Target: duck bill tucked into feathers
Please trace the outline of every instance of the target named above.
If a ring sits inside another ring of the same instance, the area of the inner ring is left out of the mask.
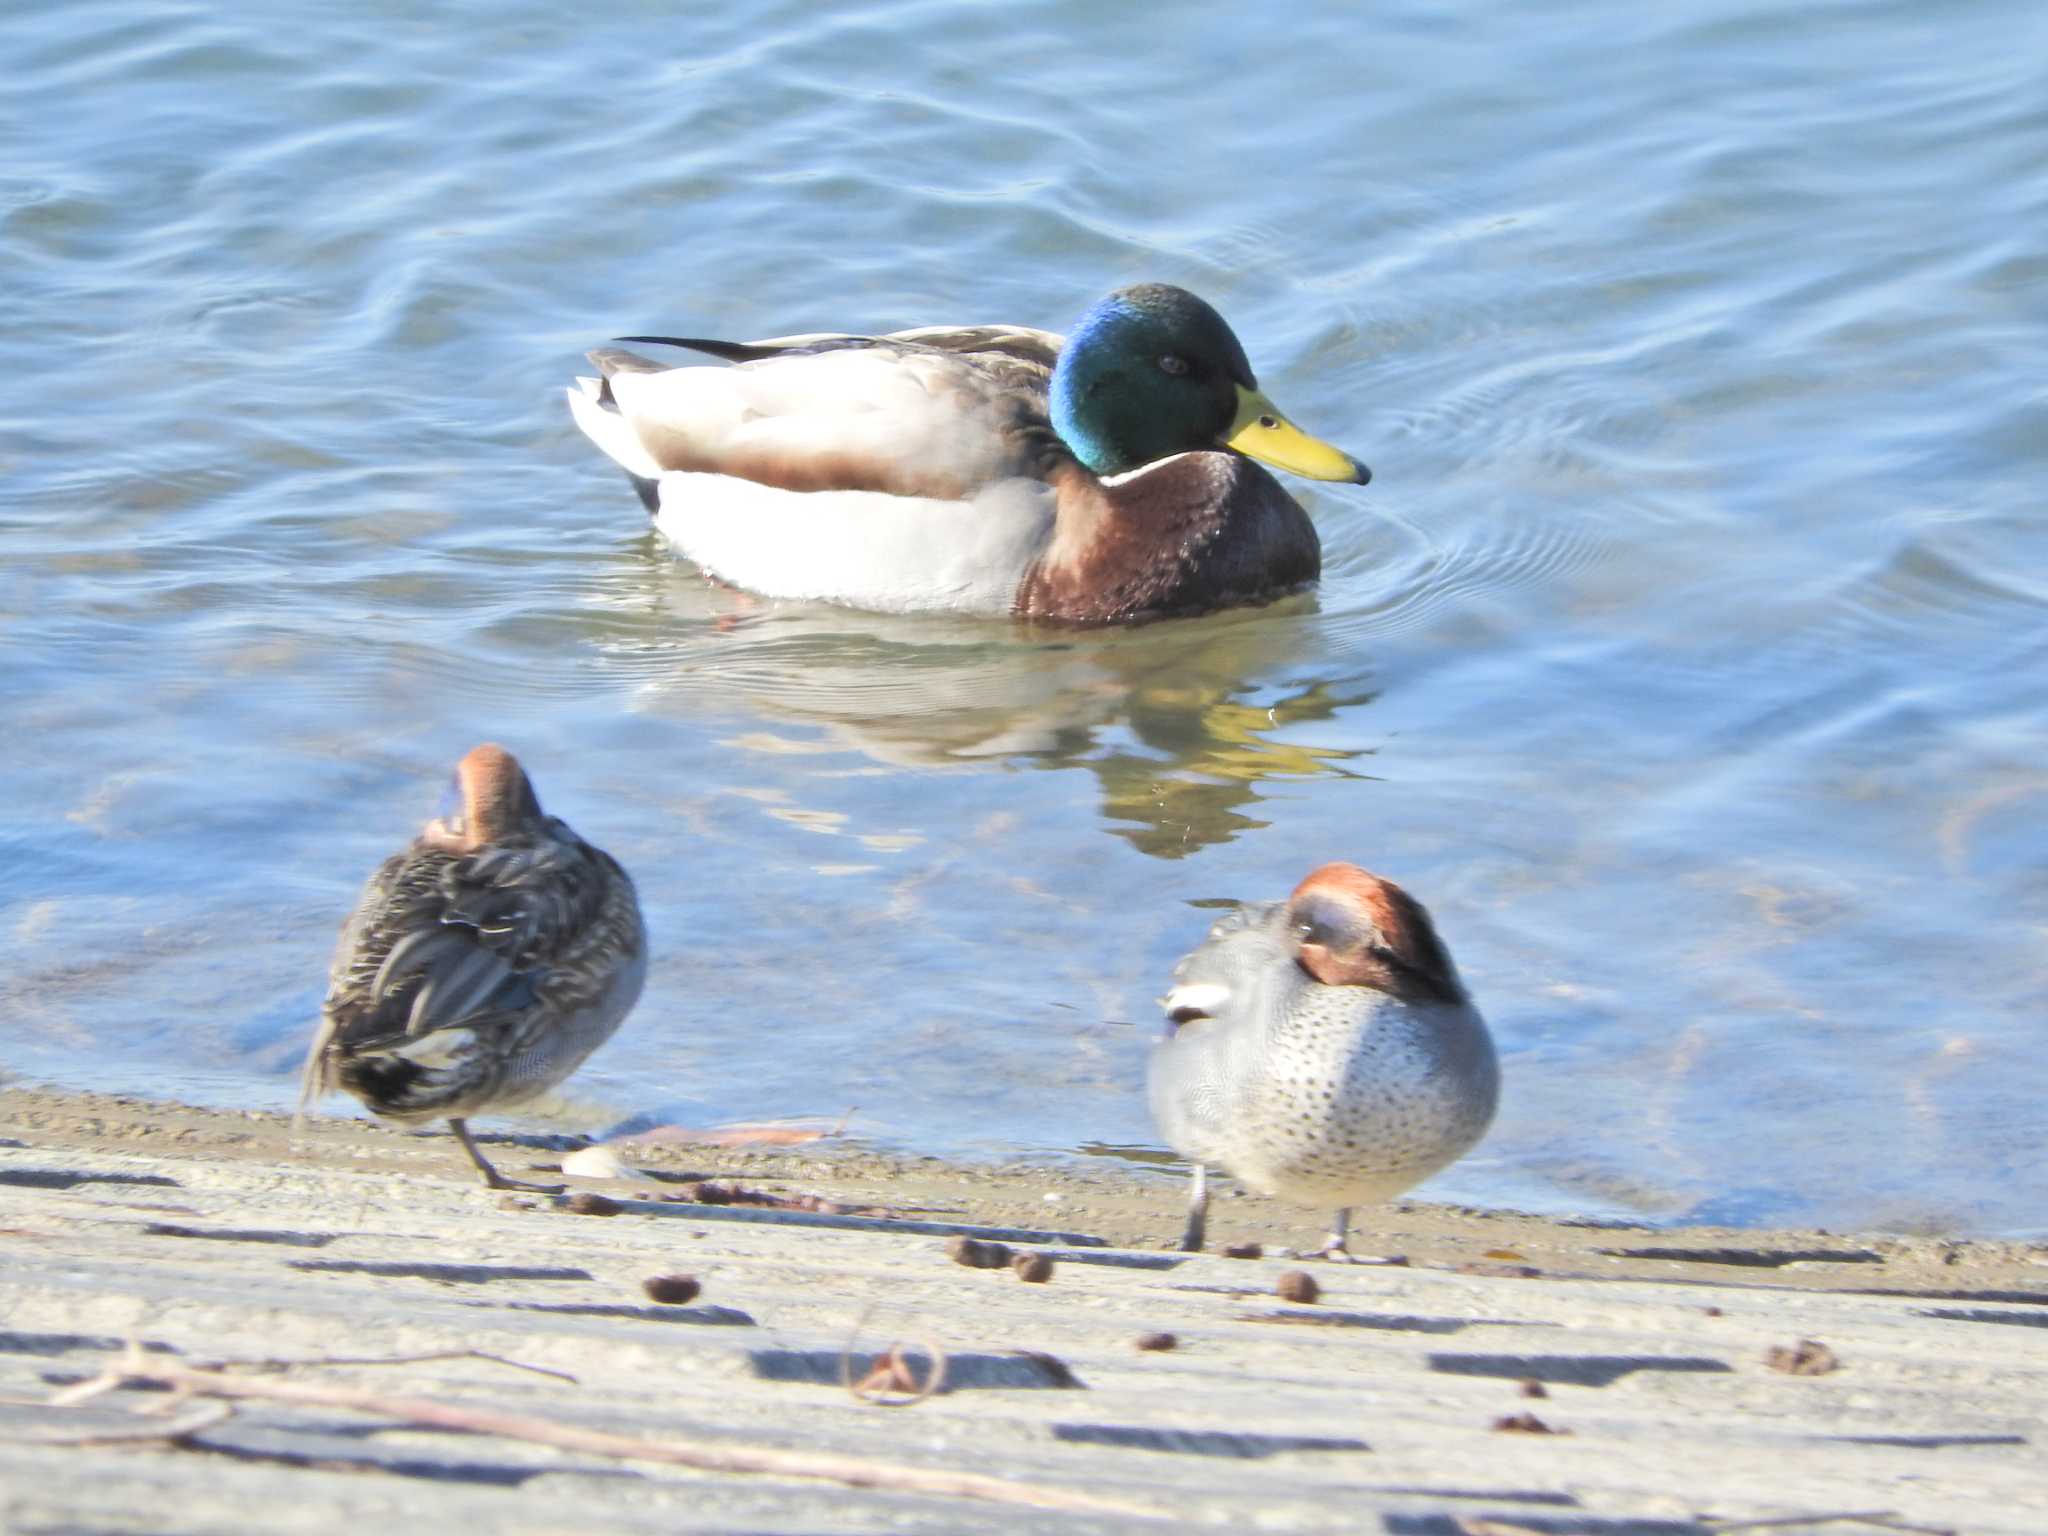
[[[1263,390],[1238,385],[1238,411],[1225,437],[1227,446],[1245,455],[1306,478],[1365,485],[1372,478],[1370,469],[1336,447],[1303,431],[1282,414]]]

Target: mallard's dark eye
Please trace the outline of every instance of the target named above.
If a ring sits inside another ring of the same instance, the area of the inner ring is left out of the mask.
[[[1178,377],[1187,374],[1191,368],[1187,359],[1175,354],[1166,354],[1159,358],[1159,365],[1162,371],[1170,376]]]

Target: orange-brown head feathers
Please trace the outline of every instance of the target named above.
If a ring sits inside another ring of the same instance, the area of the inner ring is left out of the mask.
[[[1322,984],[1364,986],[1410,1001],[1463,1002],[1466,993],[1425,909],[1399,886],[1353,864],[1335,861],[1311,872],[1290,894],[1287,914],[1298,936],[1297,961],[1306,973]]]
[[[501,840],[541,814],[537,798],[515,755],[500,745],[485,742],[469,751],[457,766],[455,778],[460,810],[429,823],[422,836],[428,842],[451,851],[469,852]]]

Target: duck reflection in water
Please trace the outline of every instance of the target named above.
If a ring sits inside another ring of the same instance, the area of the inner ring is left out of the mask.
[[[639,697],[644,710],[696,718],[708,711],[736,709],[764,722],[726,744],[772,756],[850,749],[888,767],[923,769],[991,760],[1094,775],[1105,827],[1151,857],[1178,858],[1266,825],[1255,813],[1266,782],[1369,777],[1359,766],[1374,749],[1330,743],[1329,724],[1353,718],[1378,696],[1370,685],[1316,678],[1312,597],[1297,597],[1261,610],[1079,634],[960,619],[858,614],[816,605],[753,607],[754,599],[693,584],[684,612],[709,622],[677,624],[673,560],[656,549],[655,590],[636,594],[660,610],[668,639],[651,652],[641,637],[619,661],[650,673]],[[1331,658],[1331,670],[1357,671],[1355,660]],[[1316,726],[1317,744],[1296,739]],[[804,732],[785,736],[777,722]]]

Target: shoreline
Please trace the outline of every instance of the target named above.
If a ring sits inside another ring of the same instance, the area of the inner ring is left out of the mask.
[[[1798,1289],[1891,1292],[1936,1300],[2037,1290],[2048,1303],[2048,1243],[1806,1228],[1734,1228],[1549,1215],[1404,1199],[1354,1213],[1354,1247],[1361,1256],[1401,1256],[1420,1264],[1485,1263],[1489,1250],[1514,1249],[1539,1268],[1598,1277],[1705,1282],[1759,1279]],[[1115,1247],[1168,1251],[1184,1217],[1185,1180],[1139,1173],[1107,1159],[967,1161],[878,1149],[855,1138],[825,1134],[793,1146],[623,1139],[610,1144],[661,1187],[651,1191],[635,1181],[571,1178],[568,1186],[617,1196],[671,1191],[699,1177],[915,1216],[935,1212],[978,1225],[1087,1231]],[[133,1096],[0,1086],[0,1135],[17,1126],[33,1144],[85,1151],[170,1152],[250,1165],[348,1166],[356,1172],[416,1177],[484,1191],[443,1125],[412,1129],[355,1116],[225,1110]],[[1237,1244],[1259,1244],[1276,1257],[1319,1243],[1329,1214],[1258,1196],[1218,1176],[1210,1216],[1210,1255]],[[478,1141],[507,1175],[538,1182],[559,1179],[562,1156],[592,1139],[571,1134],[477,1130]]]
[[[2048,1399],[2048,1244],[1590,1223],[1404,1202],[1360,1216],[1358,1249],[1405,1255],[1402,1267],[1223,1258],[1221,1243],[1313,1243],[1322,1217],[1250,1196],[1216,1202],[1209,1254],[1166,1252],[1180,1218],[1180,1185],[1111,1168],[953,1165],[828,1139],[768,1148],[658,1143],[631,1149],[643,1177],[574,1183],[564,1196],[485,1191],[451,1139],[342,1118],[231,1111],[12,1087],[0,1102],[0,1530],[327,1532],[397,1517],[516,1531],[1044,1531],[1105,1532],[1182,1526],[1463,1536],[1716,1536],[1726,1521],[1769,1520],[1785,1535],[1854,1533],[1848,1511],[1884,1511],[1918,1529],[2021,1536],[2048,1528],[2048,1483],[2038,1474],[2039,1402]],[[906,1347],[913,1386],[934,1352],[946,1357],[943,1391],[890,1409],[848,1391],[894,1341]],[[954,1261],[947,1242],[964,1230],[1051,1261],[1040,1280]],[[508,1175],[533,1179],[575,1138],[491,1136],[485,1144]],[[107,1369],[130,1339],[142,1346],[126,1386],[72,1408],[50,1395]],[[694,1283],[668,1300],[648,1281],[683,1274]],[[709,1178],[726,1202],[687,1203]]]

